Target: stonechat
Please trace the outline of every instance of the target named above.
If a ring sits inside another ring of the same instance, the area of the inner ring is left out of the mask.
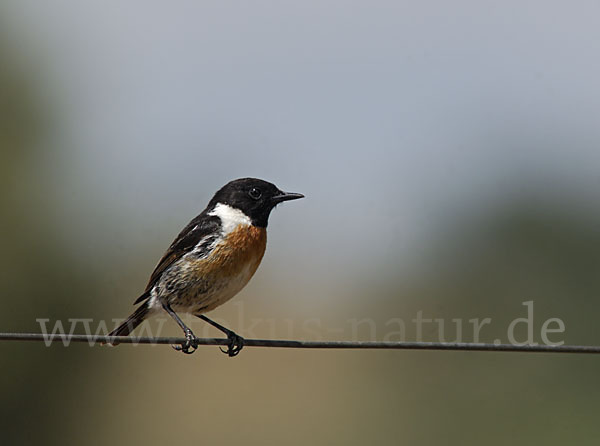
[[[256,271],[264,255],[267,237],[266,230],[270,213],[281,202],[303,198],[303,194],[282,192],[274,184],[256,178],[244,178],[231,181],[216,192],[206,208],[183,229],[167,250],[154,270],[144,292],[134,303],[140,306],[121,325],[111,332],[108,336],[127,336],[146,319],[155,314],[164,311],[170,315],[184,331],[186,344],[173,347],[185,353],[193,353],[198,345],[195,335],[182,321],[177,312],[191,313],[225,333],[229,341],[226,352],[232,358],[243,349],[243,338],[232,331],[206,317],[205,313],[214,309],[231,299],[247,284]]]

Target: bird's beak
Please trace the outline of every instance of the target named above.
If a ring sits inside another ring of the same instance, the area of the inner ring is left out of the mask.
[[[304,194],[295,193],[283,192],[279,191],[281,192],[277,195],[273,196],[272,199],[273,203],[276,204],[286,201],[304,198]]]

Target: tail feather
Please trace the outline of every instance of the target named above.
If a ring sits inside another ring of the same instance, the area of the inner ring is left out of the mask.
[[[143,304],[120,325],[107,336],[111,337],[116,336],[127,336],[139,325],[144,321],[149,312],[149,308],[147,304]],[[111,345],[118,345],[118,342],[112,342]]]

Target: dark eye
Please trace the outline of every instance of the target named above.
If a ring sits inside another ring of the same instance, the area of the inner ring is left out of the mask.
[[[251,188],[248,193],[249,195],[252,199],[257,200],[261,198],[262,194],[262,193],[260,190],[260,189],[253,187],[255,188]]]

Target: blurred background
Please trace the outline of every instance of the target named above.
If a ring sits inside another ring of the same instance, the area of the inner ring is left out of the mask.
[[[545,320],[559,317],[566,330],[548,336],[552,342],[599,345],[600,185],[600,6],[595,2],[402,2],[398,1],[102,2],[4,0],[0,5],[0,271],[3,286],[0,331],[40,331],[39,320],[93,319],[92,326],[128,315],[160,256],[181,228],[204,207],[216,189],[236,177],[253,176],[273,181],[284,190],[303,192],[307,199],[281,206],[271,217],[268,252],[255,278],[234,300],[211,314],[242,335],[297,339],[474,340],[471,319],[491,318],[478,340],[507,342],[507,326],[528,313],[522,302],[533,301],[532,332],[537,343]],[[0,343],[0,437],[3,445],[34,443],[73,445],[196,443],[242,444],[596,444],[600,429],[597,422],[599,357],[533,354],[393,351],[320,351],[247,348],[234,360],[207,346],[188,357],[163,346],[90,347],[82,344]],[[197,335],[220,335],[188,318]],[[420,334],[412,320],[418,316],[444,322],[424,324]],[[166,320],[163,335],[179,335],[177,325]],[[519,323],[514,337],[526,341],[528,328]]]

